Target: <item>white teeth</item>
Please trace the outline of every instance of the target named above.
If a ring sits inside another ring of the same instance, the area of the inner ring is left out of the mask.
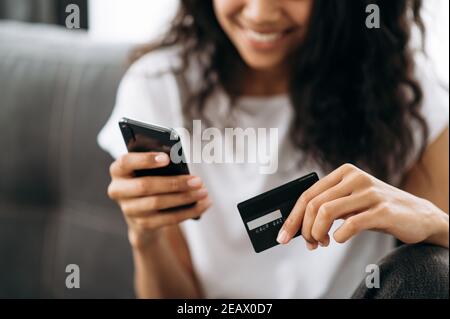
[[[255,41],[267,43],[273,42],[277,40],[282,37],[283,34],[281,32],[273,33],[261,33],[248,29],[246,29],[246,33],[249,38]]]

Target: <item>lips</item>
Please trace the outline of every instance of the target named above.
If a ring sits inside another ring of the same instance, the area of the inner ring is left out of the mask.
[[[283,37],[284,33],[286,32],[278,32],[262,33],[249,29],[245,29],[244,31],[246,35],[250,40],[263,43],[271,43],[276,41]]]
[[[290,34],[295,31],[295,28],[289,28],[281,30],[269,29],[261,29],[253,28],[249,27],[242,23],[237,22],[237,24],[241,31],[244,40],[248,46],[256,50],[261,50],[265,51],[270,50],[275,50],[280,47],[289,35]]]

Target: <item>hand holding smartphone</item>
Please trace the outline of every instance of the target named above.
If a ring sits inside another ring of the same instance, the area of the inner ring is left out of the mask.
[[[119,122],[119,126],[127,148],[128,152],[132,153],[137,152],[159,152],[166,153],[171,158],[171,151],[173,146],[177,145],[177,152],[175,155],[178,157],[175,163],[172,158],[168,166],[152,169],[135,170],[135,177],[152,176],[166,176],[189,175],[189,170],[183,154],[180,138],[176,132],[170,128],[140,122],[126,118],[122,118]],[[176,211],[189,208],[195,206],[196,202],[189,204],[161,210],[162,211]]]

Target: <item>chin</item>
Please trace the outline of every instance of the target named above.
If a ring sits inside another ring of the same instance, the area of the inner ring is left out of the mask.
[[[277,57],[270,58],[270,57],[247,56],[246,56],[243,55],[241,56],[246,65],[252,69],[261,71],[265,71],[272,70],[277,68],[281,65],[283,64],[284,59]]]

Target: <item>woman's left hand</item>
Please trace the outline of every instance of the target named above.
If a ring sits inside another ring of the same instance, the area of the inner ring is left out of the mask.
[[[283,244],[288,243],[301,227],[301,233],[307,243],[307,247],[311,250],[316,249],[318,245],[328,246],[330,242],[329,232],[334,222],[339,219],[345,219],[344,223],[334,232],[334,239],[340,243],[344,243],[357,234],[365,230],[375,230],[390,234],[405,243],[410,244],[426,241],[432,241],[436,238],[448,238],[448,215],[429,201],[415,196],[381,181],[351,164],[345,164],[322,179],[301,195],[280,231],[277,240]],[[448,239],[446,243],[437,243],[448,247]]]

